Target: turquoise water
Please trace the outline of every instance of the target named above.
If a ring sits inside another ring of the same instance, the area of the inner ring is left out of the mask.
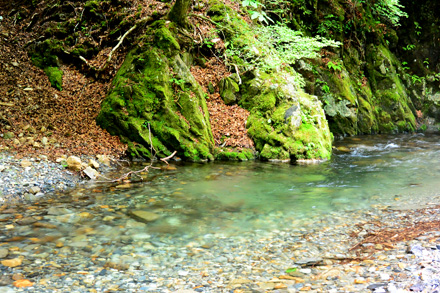
[[[220,162],[201,164],[172,164],[168,170],[151,170],[144,182],[132,184],[129,188],[103,186],[104,193],[92,193],[95,202],[92,207],[106,205],[118,207],[118,211],[123,214],[131,210],[140,210],[147,211],[160,215],[159,219],[146,225],[149,233],[178,234],[196,237],[208,233],[222,233],[226,235],[245,231],[281,228],[295,220],[309,218],[347,210],[366,209],[379,205],[410,205],[414,207],[437,200],[440,190],[440,182],[438,178],[440,171],[440,141],[438,136],[427,136],[418,134],[395,136],[369,136],[344,139],[335,143],[335,150],[332,160],[318,165],[301,166],[282,163],[242,162]],[[125,225],[126,215],[115,220],[114,225],[118,224]]]

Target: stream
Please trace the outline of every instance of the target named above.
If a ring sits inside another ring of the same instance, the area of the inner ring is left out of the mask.
[[[216,268],[222,264],[241,259],[240,265],[231,265],[231,274],[236,275],[252,257],[246,251],[230,255],[243,246],[248,251],[265,251],[268,246],[261,241],[274,233],[291,245],[296,242],[306,243],[302,236],[319,228],[343,225],[349,227],[358,210],[364,212],[374,208],[413,209],[438,204],[440,194],[440,141],[438,136],[413,134],[394,136],[381,135],[347,138],[335,142],[334,158],[322,164],[301,166],[288,164],[255,162],[173,163],[160,169],[150,169],[141,183],[99,184],[90,183],[65,193],[52,195],[35,202],[9,207],[1,213],[0,251],[21,260],[25,266],[20,273],[39,281],[41,286],[57,290],[76,285],[88,292],[89,288],[111,289],[109,283],[117,283],[117,289],[165,292],[163,285],[172,288],[191,279],[190,267],[197,272],[192,278],[200,278],[199,271],[205,266]],[[51,286],[40,281],[56,277],[61,282],[53,281]],[[78,278],[69,277],[68,272],[81,272]],[[128,278],[120,273],[121,270],[137,276]],[[280,251],[277,258],[291,259]],[[278,270],[286,269],[284,263]],[[187,286],[197,286],[195,281]],[[198,292],[221,292],[207,290]],[[133,168],[142,169],[142,164]]]

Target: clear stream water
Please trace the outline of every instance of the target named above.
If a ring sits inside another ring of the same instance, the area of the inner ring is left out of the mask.
[[[300,166],[282,163],[242,162],[220,162],[201,164],[176,164],[165,170],[151,170],[143,182],[120,186],[98,185],[84,186],[61,196],[57,195],[42,200],[35,210],[35,206],[28,209],[35,214],[45,214],[45,207],[60,207],[68,210],[57,216],[44,216],[52,220],[71,224],[72,228],[66,228],[64,232],[69,233],[79,224],[91,227],[96,231],[111,230],[113,234],[106,235],[115,239],[123,235],[133,237],[158,237],[184,243],[210,235],[225,236],[240,235],[244,233],[288,228],[300,224],[302,220],[330,217],[348,210],[368,209],[374,206],[391,206],[395,208],[415,208],[440,202],[440,137],[415,134],[394,136],[369,136],[348,138],[335,142],[334,156],[330,161],[317,165]],[[160,217],[147,225],[139,225],[126,214],[134,210],[150,211]],[[79,222],[70,214],[75,214],[79,217],[86,217]]]
[[[184,234],[188,237],[196,237],[208,233],[221,233],[227,235],[253,230],[281,229],[283,225],[291,223],[289,219],[303,219],[345,210],[367,209],[375,205],[388,205],[402,208],[406,207],[415,208],[427,204],[437,203],[440,192],[440,137],[420,134],[394,136],[370,136],[347,138],[336,142],[333,158],[329,161],[318,165],[301,166],[279,163],[245,162],[219,162],[203,164],[189,164],[175,165],[169,170],[151,170],[145,182],[134,184],[129,188],[107,188],[105,194],[97,194],[91,207],[106,205],[120,207],[125,207],[129,210],[144,210],[159,214],[160,218],[147,226],[150,233]]]

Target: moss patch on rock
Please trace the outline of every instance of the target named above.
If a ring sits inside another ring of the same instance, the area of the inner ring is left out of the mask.
[[[256,157],[253,151],[249,149],[243,149],[239,150],[231,148],[216,148],[215,154],[215,158],[218,160],[227,161],[243,161],[254,160]]]

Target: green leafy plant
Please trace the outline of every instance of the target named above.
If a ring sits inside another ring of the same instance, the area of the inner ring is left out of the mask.
[[[325,16],[323,21],[319,24],[317,31],[317,34],[324,36],[329,36],[336,33],[341,33],[343,30],[343,28],[337,17],[332,14],[330,14]]]
[[[171,78],[169,81],[174,84],[178,86],[184,91],[188,90],[185,87],[185,80],[181,79]]]
[[[410,75],[410,76],[412,80],[413,84],[420,83],[423,81],[424,77],[421,77],[414,74],[415,75]]]
[[[400,26],[399,22],[401,17],[408,17],[408,14],[401,10],[405,7],[399,3],[399,0],[380,0],[374,5],[374,9],[380,17],[382,17],[388,20],[391,24],[395,26]]]
[[[337,62],[328,61],[327,66],[329,69],[334,71],[335,72],[341,72],[342,70],[342,65]]]
[[[292,273],[298,270],[297,269],[297,268],[287,268],[285,272],[288,273]]]
[[[322,91],[326,94],[330,94],[330,88],[327,83],[326,81],[323,81],[319,79],[317,79],[316,82],[318,85],[322,85],[321,86]]]
[[[225,52],[228,59],[234,62],[238,59],[244,71],[257,69],[267,72],[288,66],[303,58],[311,59],[319,57],[320,50],[325,47],[337,47],[341,44],[335,41],[326,39],[321,37],[304,37],[301,32],[292,30],[284,25],[277,24],[269,26],[255,28],[253,33],[258,36],[253,42],[242,47],[238,47],[228,43]],[[301,87],[305,84],[303,79],[298,73],[295,78]]]
[[[430,65],[429,58],[426,58],[423,62],[425,65],[428,70],[429,68],[429,63]]]
[[[408,64],[408,62],[404,62],[406,61],[402,62],[402,69],[405,71],[410,69],[411,68],[407,66]]]
[[[415,28],[415,32],[418,36],[421,35],[422,31],[422,27],[420,26],[418,22],[415,21],[414,24]]]
[[[415,49],[416,46],[412,44],[409,44],[401,49],[405,50],[403,51],[410,51],[414,49]]]
[[[258,1],[254,0],[243,0],[242,2],[242,6],[245,7],[250,7],[256,10],[249,10],[250,15],[252,20],[257,20],[262,23],[269,24],[269,22],[273,23],[273,20],[263,11],[260,9],[265,7],[263,4]]]

